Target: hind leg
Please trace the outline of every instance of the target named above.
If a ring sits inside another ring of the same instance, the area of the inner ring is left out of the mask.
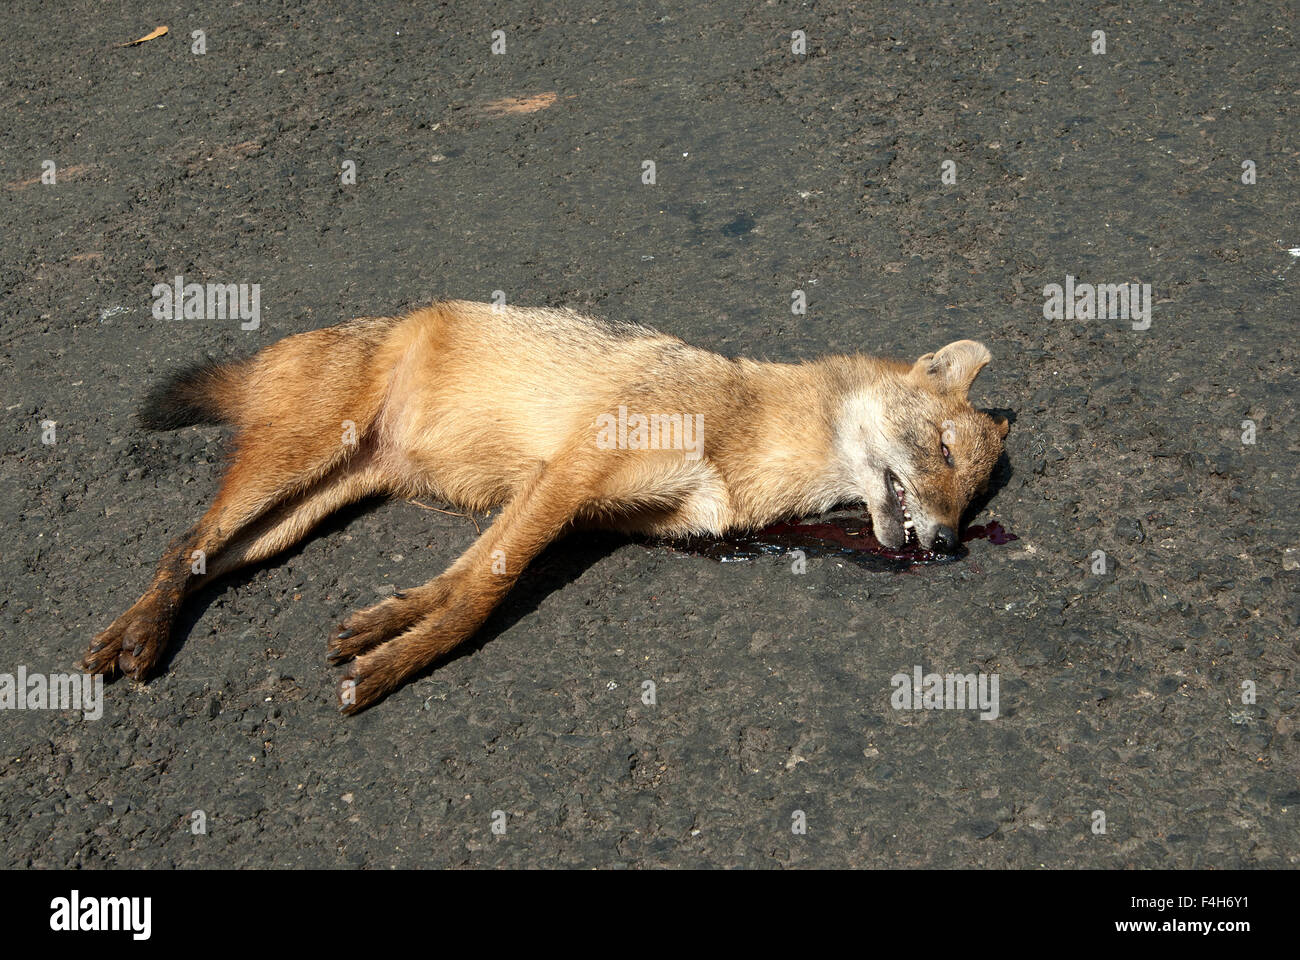
[[[119,671],[141,680],[158,664],[184,596],[213,575],[288,545],[306,532],[307,520],[334,501],[329,490],[341,477],[356,477],[343,469],[349,464],[359,470],[374,456],[374,426],[382,408],[390,360],[382,345],[390,330],[387,322],[352,322],[289,337],[264,349],[258,355],[198,384],[182,382],[158,393],[144,419],[160,424],[170,421],[167,405],[216,407],[223,419],[233,420],[237,431],[236,455],[212,504],[192,530],[169,545],[144,596],[93,641],[82,663],[95,674]],[[251,526],[279,505],[315,491],[322,491],[323,499],[308,503],[299,516],[291,512],[258,528]],[[209,392],[195,399],[194,390]]]
[[[170,544],[160,561],[151,585],[135,604],[94,638],[80,665],[91,674],[120,672],[139,681],[145,679],[162,657],[184,597],[216,575],[268,556],[298,541],[323,515],[378,488],[378,476],[366,455],[354,464],[338,463],[350,453],[340,446],[328,451],[303,445],[282,447],[271,438],[244,446],[224,479],[216,499],[193,529]]]
[[[209,565],[207,574],[194,583],[192,590],[197,590],[216,578],[241,567],[269,559],[302,540],[322,520],[340,508],[385,490],[384,474],[368,459],[363,463],[350,462],[316,483],[309,491],[284,500],[247,527],[218,554],[215,563]]]

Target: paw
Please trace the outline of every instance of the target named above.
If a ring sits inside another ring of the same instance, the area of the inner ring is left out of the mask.
[[[328,657],[334,664],[340,664],[364,654],[401,634],[444,606],[452,595],[453,587],[450,578],[443,577],[417,588],[398,593],[374,606],[355,612],[340,625],[340,630],[328,643]]]
[[[340,626],[339,632],[328,643],[328,657],[336,665],[360,656],[391,639],[410,627],[421,618],[423,612],[417,600],[408,593],[398,593],[376,605],[353,613]]]
[[[111,674],[118,671],[135,680],[142,681],[153,671],[167,645],[172,623],[172,610],[168,605],[153,596],[142,599],[95,637],[81,661],[80,668],[91,674]]]
[[[401,684],[407,674],[390,648],[395,644],[385,644],[372,652],[359,656],[348,665],[338,685],[337,693],[340,710],[346,715],[353,715],[376,703]]]
[[[447,653],[476,629],[491,608],[490,602],[479,609],[467,604],[465,591],[456,589],[464,583],[452,576],[445,575],[424,586],[393,597],[348,619],[343,635],[331,643],[332,657],[338,662],[353,657],[344,672],[337,691],[340,709],[347,715],[353,715],[376,703],[434,661]]]
[[[339,705],[344,714],[353,715],[374,704],[402,685],[437,659],[445,655],[472,632],[473,626],[460,620],[454,612],[443,611],[425,618],[412,629],[356,658],[346,667],[337,690]]]

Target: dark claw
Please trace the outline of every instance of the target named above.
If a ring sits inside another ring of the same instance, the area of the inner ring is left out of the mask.
[[[350,638],[355,635],[355,631],[350,629],[345,630],[338,634],[336,639],[341,640],[345,640]]]
[[[139,657],[144,649],[143,643],[138,643],[132,650],[132,657]]]
[[[396,591],[392,596],[396,599],[405,599],[406,593],[400,591]]]
[[[91,654],[99,652],[108,646],[108,640],[104,640],[92,644],[90,650]]]

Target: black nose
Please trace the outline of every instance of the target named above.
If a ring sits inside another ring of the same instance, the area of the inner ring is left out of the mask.
[[[935,533],[934,544],[934,548],[944,553],[953,553],[957,547],[957,538],[953,528],[946,526],[939,526]]]

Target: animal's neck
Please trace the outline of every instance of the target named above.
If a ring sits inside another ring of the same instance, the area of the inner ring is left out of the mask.
[[[762,525],[784,517],[818,513],[843,501],[857,498],[856,481],[848,471],[835,437],[850,386],[854,381],[852,358],[829,358],[799,365],[741,361],[742,381],[740,391],[745,401],[740,406],[737,429],[729,431],[714,460],[722,471],[739,520],[750,525]]]

